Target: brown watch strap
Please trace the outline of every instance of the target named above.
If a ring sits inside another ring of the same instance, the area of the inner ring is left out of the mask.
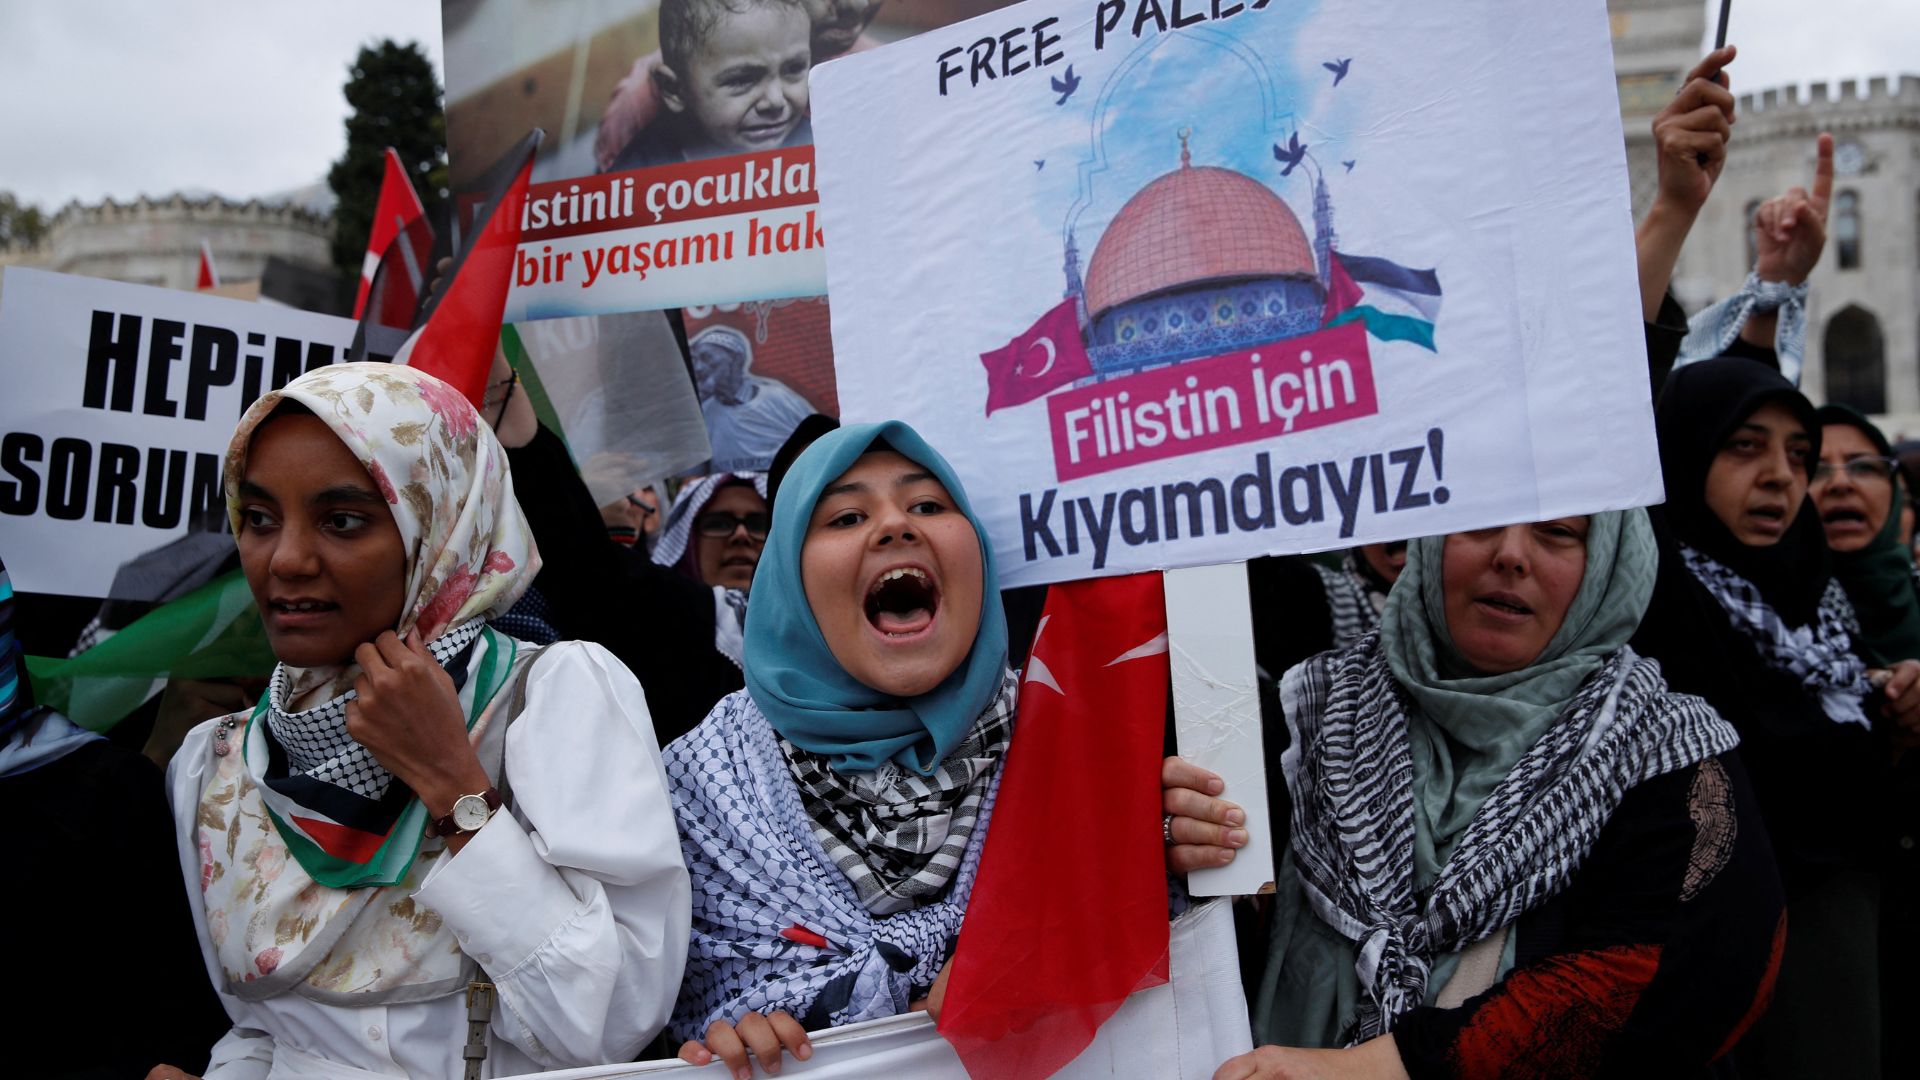
[[[449,813],[430,822],[425,832],[428,837],[449,837],[465,831],[458,828],[452,810]],[[496,788],[490,787],[480,794],[486,803],[490,814],[499,810],[503,803],[503,798]]]

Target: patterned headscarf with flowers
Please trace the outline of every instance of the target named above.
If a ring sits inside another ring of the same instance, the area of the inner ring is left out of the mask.
[[[236,535],[241,531],[239,489],[246,473],[246,456],[257,428],[286,403],[297,403],[322,422],[354,454],[389,505],[408,560],[403,604],[394,631],[403,637],[415,631],[464,697],[492,689],[466,686],[468,659],[479,647],[485,618],[504,613],[525,590],[540,566],[527,524],[514,496],[504,450],[467,400],[443,381],[402,365],[354,363],[316,369],[258,400],[243,416],[228,450],[225,481],[229,512]],[[409,792],[346,729],[346,713],[360,669],[355,663],[301,669],[284,663],[276,666],[260,710],[265,728],[249,724],[240,741],[275,824],[316,879],[334,888],[392,883],[417,848],[417,831],[394,843],[398,826],[423,812]],[[267,733],[286,759],[285,774],[267,770]],[[332,827],[316,833],[299,823],[322,820]],[[485,664],[482,672],[497,673],[497,664]]]
[[[405,366],[381,363],[347,363],[317,369],[258,399],[241,419],[226,454],[225,490],[229,519],[237,535],[241,528],[239,490],[251,441],[257,428],[285,401],[298,402],[323,422],[364,466],[390,506],[409,559],[405,601],[395,632],[403,637],[416,628],[425,643],[470,620],[504,613],[527,590],[540,566],[531,531],[514,496],[504,450],[470,403],[457,391],[437,378]],[[295,698],[329,682],[343,692],[357,674],[338,668],[295,670],[292,689]]]

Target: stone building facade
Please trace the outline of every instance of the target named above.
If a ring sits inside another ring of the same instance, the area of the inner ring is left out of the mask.
[[[332,292],[331,217],[290,200],[231,200],[211,195],[197,198],[178,194],[160,199],[141,197],[126,204],[109,199],[95,205],[69,204],[51,218],[46,237],[36,249],[0,254],[0,266],[17,265],[163,287],[192,290],[196,285],[202,241],[208,244],[223,285],[279,279],[310,286],[315,275],[323,276],[329,298]]]
[[[1760,203],[1797,185],[1811,187],[1817,134],[1830,131],[1836,139],[1835,194],[1828,221],[1829,245],[1811,277],[1803,390],[1816,402],[1843,401],[1884,419],[1890,433],[1920,437],[1920,75],[1811,84],[1740,93],[1726,169],[1688,239],[1672,282],[1676,295],[1691,312],[1738,289],[1753,261],[1749,218]],[[1702,52],[1709,6],[1700,0],[1609,0],[1635,219],[1652,201],[1657,182],[1650,124]]]

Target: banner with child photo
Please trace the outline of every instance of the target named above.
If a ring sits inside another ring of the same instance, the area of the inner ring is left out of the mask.
[[[611,340],[658,316],[630,314],[673,309],[683,321],[690,373],[713,454],[672,472],[761,471],[808,413],[839,415],[827,309],[824,243],[814,187],[808,76],[811,66],[1003,6],[1008,0],[489,0],[443,0],[450,182],[462,207],[480,198],[480,173],[534,126],[548,132],[535,162],[505,318],[525,341],[555,335],[534,328],[537,321],[568,325],[566,336]],[[581,378],[636,379],[617,354]],[[676,403],[687,395],[676,385],[661,392]]]
[[[471,190],[480,170],[537,125],[549,133],[535,166],[506,321],[823,295],[827,288],[815,184],[808,72],[814,65],[1002,6],[1001,0],[443,0],[450,182],[457,195]]]
[[[1033,0],[814,70],[811,87],[840,404],[847,420],[904,419],[951,454],[993,539],[1003,585],[1026,585],[1316,550],[1646,504],[1660,499],[1622,140],[1604,2],[1497,0],[1463,6],[1387,0],[1161,4],[1158,0]]]

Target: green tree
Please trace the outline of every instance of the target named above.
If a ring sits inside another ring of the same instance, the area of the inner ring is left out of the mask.
[[[441,209],[447,198],[446,130],[441,88],[428,58],[417,44],[384,40],[360,50],[342,90],[352,110],[346,121],[347,144],[344,156],[332,166],[327,179],[337,198],[332,249],[334,262],[349,283],[359,279],[384,172],[384,150],[391,145],[409,171],[430,220],[440,229]]]
[[[46,217],[38,207],[22,203],[12,192],[0,191],[0,251],[10,251],[34,247],[45,235],[48,225]]]

